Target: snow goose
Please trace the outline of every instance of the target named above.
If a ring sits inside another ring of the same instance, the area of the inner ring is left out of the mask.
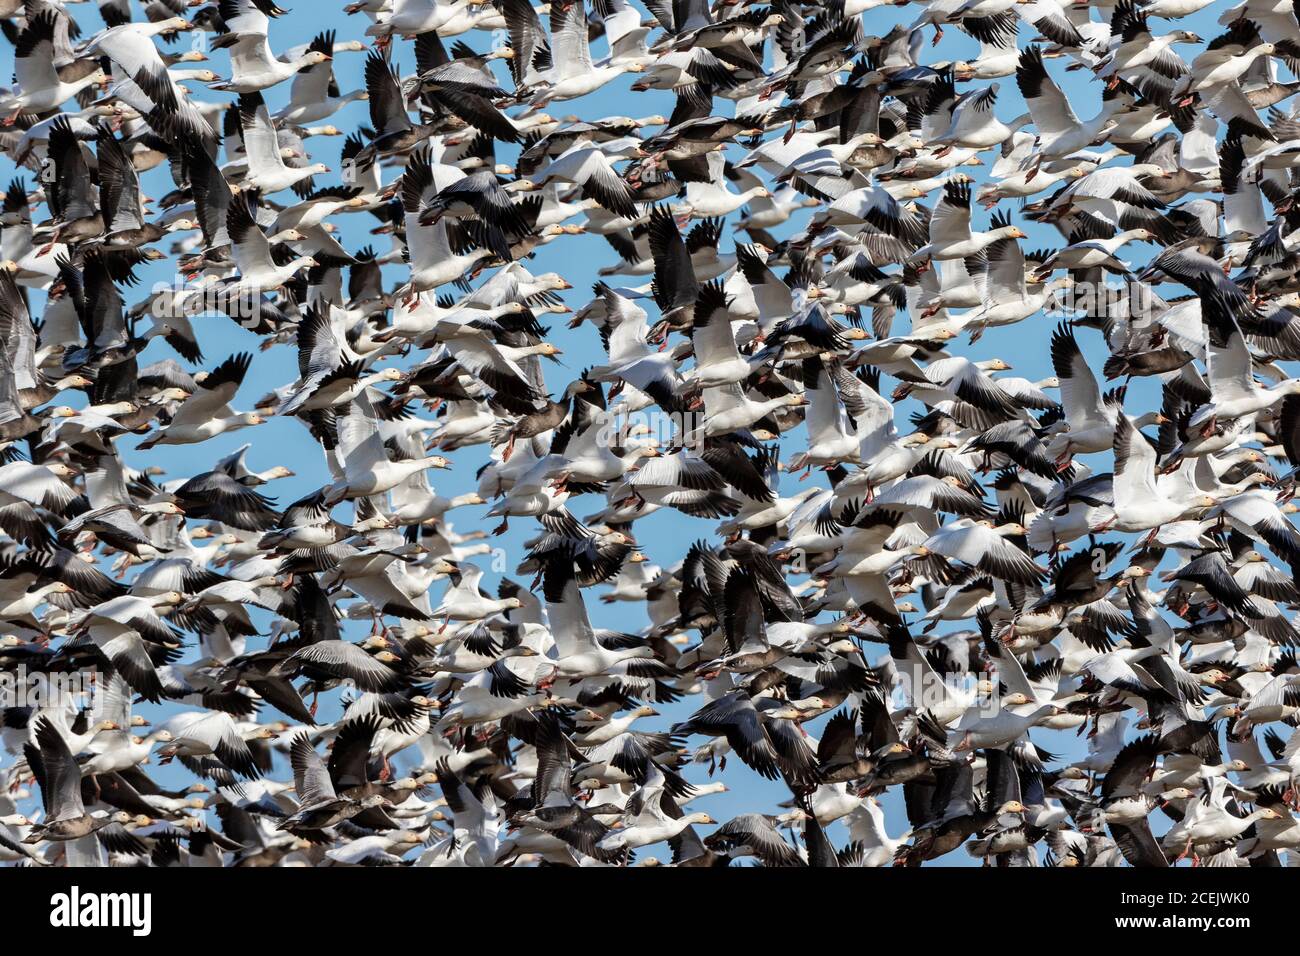
[[[976,567],[993,577],[1014,583],[1032,584],[1042,579],[1044,572],[1019,548],[1007,540],[1008,536],[1026,534],[1022,525],[1011,523],[995,527],[991,521],[960,518],[944,525],[921,546],[928,551]]]
[[[1188,429],[1199,429],[1203,436],[1211,432],[1220,418],[1229,420],[1263,411],[1292,394],[1300,394],[1300,379],[1285,379],[1271,388],[1258,386],[1254,380],[1254,363],[1245,339],[1229,304],[1215,291],[1209,291],[1202,299],[1202,315],[1210,333],[1207,349],[1207,367],[1211,396],[1210,402],[1197,409],[1188,421]]]
[[[1199,43],[1204,42],[1194,33],[1181,29],[1154,37],[1147,26],[1148,11],[1133,4],[1121,2],[1117,4],[1111,26],[1112,32],[1108,54],[1093,68],[1098,77],[1109,78],[1134,73],[1145,67],[1166,76],[1179,77],[1188,70],[1187,64],[1171,48],[1176,43]]]
[[[1207,518],[1223,518],[1235,529],[1243,534],[1266,543],[1270,549],[1289,562],[1300,556],[1300,537],[1279,507],[1277,495],[1266,491],[1252,490],[1224,498],[1207,514]]]
[[[97,238],[103,233],[105,226],[102,213],[97,208],[91,182],[90,171],[83,145],[73,133],[71,125],[65,120],[56,120],[51,129],[47,163],[42,175],[51,176],[56,188],[50,194],[51,211],[55,216],[56,226],[48,244],[39,252],[48,253],[60,242],[74,244],[82,240]]]
[[[256,189],[268,195],[303,183],[312,176],[328,173],[330,168],[318,163],[291,168],[285,165],[276,127],[260,93],[241,93],[238,108],[238,115],[249,168],[241,184],[246,189]]]
[[[120,675],[113,674],[98,695],[97,705],[116,728],[100,735],[90,744],[89,753],[79,759],[81,774],[91,776],[114,773],[132,768],[144,762],[157,744],[170,742],[173,736],[167,727],[160,726],[141,738],[132,734],[133,721],[131,714],[130,687]]]
[[[449,467],[448,461],[441,456],[423,456],[415,459],[391,460],[381,437],[373,406],[364,391],[352,401],[345,416],[338,422],[339,448],[343,474],[326,490],[325,504],[330,507],[345,499],[366,497],[383,493],[395,487],[414,473],[428,469]]]
[[[437,31],[469,6],[482,4],[486,0],[396,0],[381,18],[366,29],[366,35],[376,37],[378,44],[387,45],[395,35],[411,38],[427,32]]]
[[[834,375],[840,370],[836,365],[829,369],[819,359],[804,359],[805,395],[809,403],[809,410],[806,420],[809,431],[809,445],[807,451],[789,464],[791,471],[818,466],[828,469],[841,462],[855,462],[860,460],[861,440],[849,426],[849,417],[842,406]]]
[[[1009,31],[995,30],[991,32],[980,30],[976,38],[980,46],[977,56],[973,59],[959,60],[952,64],[955,80],[965,82],[975,79],[994,79],[1014,75],[1018,62],[1018,50],[1016,46],[1016,37],[1007,35]]]
[[[311,256],[299,256],[282,265],[277,264],[271,245],[272,240],[301,240],[307,237],[292,228],[271,238],[265,235],[255,218],[255,212],[242,195],[231,200],[227,210],[226,231],[231,244],[232,257],[239,270],[239,278],[221,286],[223,294],[238,300],[246,295],[259,296],[264,292],[284,287],[300,270],[319,264]],[[203,296],[201,289],[196,295]]]
[[[517,180],[519,189],[540,190],[552,182],[558,181],[571,183],[580,188],[584,198],[594,200],[603,208],[617,216],[636,219],[638,215],[631,189],[613,168],[610,159],[599,146],[592,145],[580,139],[543,169],[528,179]]]
[[[1260,821],[1272,821],[1284,819],[1284,815],[1272,806],[1258,807],[1249,814],[1239,816],[1228,809],[1224,803],[1221,785],[1217,790],[1202,801],[1194,813],[1189,813],[1179,825],[1169,831],[1162,840],[1162,845],[1169,853],[1181,846],[1181,852],[1174,858],[1174,862],[1180,861],[1190,854],[1198,861],[1200,850],[1208,850],[1224,843],[1230,843],[1241,837],[1252,825]]]
[[[57,462],[46,465],[33,464],[25,461],[14,461],[0,467],[0,526],[12,536],[21,540],[43,540],[37,536],[38,528],[29,523],[34,515],[33,508],[44,508],[64,515],[78,496],[62,479],[74,477],[76,472],[67,465]]]
[[[313,45],[301,54],[285,62],[273,54],[268,41],[270,22],[262,7],[253,0],[238,0],[225,6],[228,15],[222,14],[229,31],[218,37],[213,46],[230,51],[231,79],[213,85],[214,89],[243,94],[258,92],[296,76],[300,72],[332,61],[332,50],[322,50]]]
[[[1187,72],[1177,79],[1170,94],[1180,107],[1190,105],[1197,93],[1204,95],[1216,88],[1234,84],[1246,73],[1258,58],[1273,55],[1278,48],[1271,42],[1253,42],[1259,39],[1258,27],[1244,20],[1232,25],[1226,35],[1227,41],[1221,45],[1212,44],[1194,58]]]
[[[512,823],[549,834],[589,856],[608,862],[623,858],[625,853],[622,849],[608,853],[597,846],[610,830],[574,798],[572,779],[572,743],[565,734],[554,714],[544,713],[538,716],[534,747],[536,755],[536,772],[526,804],[513,815]]]
[[[1152,776],[1159,751],[1159,742],[1153,734],[1136,739],[1120,749],[1102,781],[1099,811],[1124,858],[1133,866],[1162,867],[1167,865],[1163,852],[1151,833],[1148,817],[1156,802],[1144,789],[1148,779]]]
[[[684,202],[673,207],[673,215],[698,219],[725,216],[745,206],[752,200],[770,199],[773,195],[765,186],[759,185],[750,187],[742,192],[733,192],[728,187],[722,173],[723,168],[719,153],[709,153],[708,157],[709,177],[708,181],[693,181],[686,184]]]
[[[482,621],[493,616],[523,606],[518,598],[511,597],[498,600],[489,598],[483,593],[480,585],[483,575],[482,569],[470,562],[452,566],[451,572],[453,585],[433,612],[432,616],[457,621]]]
[[[1104,101],[1101,111],[1091,120],[1081,121],[1074,112],[1065,96],[1046,70],[1041,49],[1035,45],[1021,51],[1016,72],[1017,84],[1024,98],[1038,136],[1038,148],[1033,166],[1034,175],[1045,160],[1061,158],[1089,147],[1116,125],[1115,115],[1124,108],[1117,98]],[[1077,30],[1070,26],[1070,31],[1078,38]],[[1052,0],[1040,0],[1037,7]]]
[[[847,818],[849,834],[855,846],[859,847],[858,866],[877,868],[892,865],[897,852],[911,837],[913,831],[906,831],[895,838],[889,836],[882,807],[875,797],[865,797],[858,808],[852,811]]]
[[[457,280],[483,258],[493,254],[488,248],[478,248],[462,254],[453,251],[451,229],[461,236],[460,226],[440,220],[430,225],[423,225],[422,216],[426,203],[440,191],[445,174],[440,171],[436,179],[431,152],[423,150],[410,157],[401,181],[402,207],[412,268],[410,280],[401,292],[409,308],[414,303],[418,294]]]
[[[694,321],[691,336],[695,357],[695,369],[686,379],[692,384],[702,388],[719,387],[741,382],[754,372],[755,360],[742,356],[737,348],[730,310],[731,301],[726,297],[723,287],[716,283],[706,283],[700,287],[694,311]]]
[[[644,68],[644,63],[632,58],[610,59],[599,65],[594,64],[588,42],[588,19],[584,4],[572,4],[568,6],[551,6],[550,13],[552,67],[537,86],[531,104],[533,108],[540,108],[551,102],[575,99],[594,92],[626,72],[640,73]],[[513,28],[519,30],[516,5],[506,7],[506,18]]]
[[[1126,531],[1144,531],[1156,528],[1202,510],[1214,507],[1216,500],[1213,496],[1201,493],[1190,487],[1180,488],[1176,497],[1171,493],[1173,488],[1158,491],[1155,473],[1156,455],[1145,437],[1122,411],[1117,417],[1114,441],[1115,466],[1114,479],[1114,517],[1103,527]]]
[[[188,444],[200,442],[231,430],[263,424],[264,419],[256,413],[235,413],[230,406],[252,363],[252,356],[246,352],[231,356],[204,378],[196,392],[184,402],[169,423],[141,442],[140,448],[151,448],[159,444]]]
[[[112,94],[125,102],[142,117],[147,119],[164,140],[189,140],[207,149],[215,148],[218,138],[212,126],[186,92],[171,76],[152,38],[171,31],[191,29],[189,22],[178,16],[154,22],[129,22],[111,27],[95,36],[82,51],[82,56],[107,56],[112,63]]]
[[[635,470],[642,459],[657,458],[662,454],[652,443],[635,443],[625,440],[615,443],[610,438],[617,436],[617,423],[607,412],[601,410],[594,413],[583,429],[575,434],[578,424],[575,418],[561,424],[553,436],[550,453],[564,456],[564,463],[554,479],[558,488],[570,483],[598,483],[618,480]]]
[[[523,643],[502,650],[485,626],[475,629],[463,638],[457,638],[440,648],[433,664],[438,670],[463,674],[474,674],[489,668],[498,660],[503,658],[535,656],[538,652]]]
[[[1060,383],[1067,428],[1056,432],[1048,445],[1048,453],[1063,467],[1074,455],[1100,452],[1112,448],[1120,408],[1103,398],[1095,376],[1082,354],[1072,327],[1063,323],[1054,333],[1051,342],[1053,368]],[[1160,412],[1147,412],[1133,421],[1134,428],[1166,424],[1168,419]]]
[[[452,832],[423,853],[415,865],[484,867],[495,864],[500,847],[499,834],[502,822],[501,807],[492,792],[469,786],[451,767],[449,761],[441,760],[435,768],[438,784],[452,814]]]
[[[171,717],[162,726],[170,732],[172,739],[157,750],[162,762],[166,763],[177,757],[191,761],[201,761],[205,758],[215,758],[220,766],[247,779],[257,779],[261,773],[249,744],[249,739],[273,739],[278,735],[268,728],[255,727],[246,737],[231,715],[217,711],[212,713],[184,712]]]
[[[672,801],[672,796],[665,789],[666,780],[662,771],[651,761],[648,776],[629,800],[623,818],[623,826],[606,834],[597,844],[597,848],[611,854],[620,850],[633,849],[676,838],[686,829],[694,825],[710,825],[718,823],[707,812],[695,812],[674,817],[663,810],[662,801]]]
[[[671,732],[675,734],[703,733],[707,736],[722,736],[744,763],[762,776],[772,779],[778,777],[781,758],[774,746],[766,724],[748,693],[743,690],[736,690],[719,697],[698,711],[685,721],[674,725]]]
[[[1014,420],[1023,416],[1023,409],[985,373],[992,371],[1008,371],[1012,367],[1000,359],[985,360],[977,363],[961,356],[938,358],[926,366],[920,382],[914,384],[905,377],[903,383],[893,392],[895,402],[911,394],[931,406],[948,401],[968,404],[975,412],[987,414],[992,419],[980,420],[990,425],[999,420]]]
[[[550,562],[544,573],[544,590],[551,629],[556,641],[557,658],[554,662],[555,675],[569,681],[613,672],[620,667],[633,676],[638,672],[636,661],[654,657],[654,650],[648,645],[636,645],[610,651],[599,643],[587,617],[586,607],[575,579],[572,563],[561,556]]]
[[[979,149],[984,149],[1002,144],[1020,127],[1031,121],[1028,114],[1019,118],[1010,126],[1002,123],[993,113],[999,85],[995,83],[984,89],[972,91],[961,96],[952,103],[950,125],[937,137],[929,139],[928,146],[941,148],[935,156],[943,155],[955,146]]]
[[[749,428],[778,409],[808,405],[808,400],[803,394],[791,393],[759,401],[751,399],[745,392],[741,383],[704,389],[704,412],[702,424],[698,425],[687,439],[687,443]]]
[[[154,647],[175,648],[180,642],[178,635],[163,620],[160,614],[177,607],[184,601],[184,596],[175,591],[165,591],[145,597],[129,594],[111,598],[74,615],[69,625],[89,637],[137,693],[149,700],[157,701],[162,691],[162,685],[148,650]]]
[[[512,669],[511,662],[523,658],[507,658],[478,673],[465,683],[450,706],[444,709],[434,727],[434,733],[441,734],[458,727],[468,727],[500,720],[523,711],[529,711],[548,700],[549,696]],[[541,721],[544,712],[533,711]]]
[[[75,589],[61,581],[42,581],[44,566],[34,561],[7,562],[3,568],[3,584],[0,588],[0,620],[28,625],[34,629],[40,629],[40,623],[34,614],[37,608],[59,595],[75,593]]]
[[[919,815],[913,844],[900,848],[894,865],[916,866],[942,856],[958,847],[974,834],[992,828],[1013,824],[1014,817],[1025,812],[1024,804],[1013,800],[998,805],[992,791],[987,792],[984,800],[977,801],[972,789],[973,769],[969,763],[961,762],[936,771],[938,786],[936,797]]]
[[[798,852],[784,841],[771,819],[764,815],[755,813],[745,813],[732,818],[704,839],[704,846],[728,860],[750,856],[756,857],[766,866],[802,866],[803,861]]]
[[[315,548],[325,547],[357,534],[392,527],[389,519],[381,513],[359,521],[350,527],[331,520],[322,493],[318,490],[288,506],[280,517],[277,528],[264,534],[258,543],[261,550]]]
[[[1276,721],[1292,720],[1300,711],[1300,675],[1283,673],[1276,676],[1251,696],[1242,709],[1241,717],[1234,727],[1234,733],[1242,733],[1254,726]]]
[[[1116,254],[1121,247],[1131,241],[1155,241],[1155,236],[1146,228],[1139,227],[1118,232],[1109,238],[1087,239],[1075,241],[1053,253],[1038,266],[1034,274],[1035,281],[1045,281],[1057,269],[1083,270],[1100,267],[1117,274],[1127,274],[1129,266],[1117,258]]]
[[[14,44],[14,74],[17,86],[0,94],[0,112],[5,113],[4,126],[12,125],[21,112],[37,115],[56,110],[65,102],[92,86],[107,84],[107,77],[101,68],[87,71],[77,79],[67,82],[61,79],[54,60],[55,29],[59,14],[55,8],[46,8],[28,17]]]
[[[1139,8],[1144,16],[1171,19],[1178,19],[1188,16],[1209,5],[1210,0],[1153,0],[1143,4]]]
[[[337,327],[336,310],[328,307],[325,311],[310,308],[298,327],[298,345],[300,378],[291,391],[280,403],[275,413],[283,415],[329,408],[350,401],[367,389],[403,379],[403,373],[395,368],[385,368],[367,375],[358,374],[365,361],[349,347],[345,333]]]

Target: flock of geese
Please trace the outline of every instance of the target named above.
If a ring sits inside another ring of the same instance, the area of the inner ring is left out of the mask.
[[[1082,0],[773,0],[553,0],[355,0],[296,47],[274,2],[0,0],[15,80],[0,93],[0,150],[14,169],[0,207],[0,861],[21,866],[585,865],[770,866],[1275,866],[1300,864],[1299,535],[1290,518],[1300,465],[1300,334],[1300,121],[1288,112],[1300,64],[1300,23],[1290,0]],[[275,488],[295,475],[267,436],[278,419],[309,436],[329,469],[323,484],[289,502]],[[273,357],[228,347],[252,335],[298,370],[260,398],[243,384]],[[987,351],[992,340],[1051,376],[1029,381]],[[175,451],[241,431],[249,444],[206,446],[180,474]],[[515,528],[529,537],[503,568],[494,537]],[[334,64],[355,56],[365,88],[345,89]],[[966,59],[940,62],[930,45],[944,35]],[[599,359],[571,369],[556,342]],[[438,494],[448,474],[474,492]]]

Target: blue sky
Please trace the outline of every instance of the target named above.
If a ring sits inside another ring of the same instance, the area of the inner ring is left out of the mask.
[[[251,442],[250,466],[261,471],[279,463],[295,470],[296,477],[278,481],[266,489],[285,504],[331,481],[320,448],[297,419],[272,418],[263,426],[226,434],[202,444],[137,451],[138,436],[118,440],[123,460],[132,467],[161,466],[169,479],[192,475],[246,442]],[[221,315],[197,317],[195,325],[208,369],[236,351],[253,351],[255,362],[234,405],[248,411],[264,393],[297,377],[296,352],[292,345],[259,351],[259,339]],[[993,329],[972,346],[962,339],[956,347],[970,359],[1003,358],[1015,368],[1008,374],[1037,380],[1052,374],[1046,343],[1058,318],[1041,313],[1016,326]],[[561,296],[575,311],[588,301],[597,269],[617,259],[601,237],[579,235],[542,247],[527,267],[535,273],[560,271],[575,287]],[[271,44],[277,50],[308,42],[320,30],[336,29],[339,40],[359,38],[370,21],[361,15],[345,16],[335,3],[299,3],[272,24]],[[644,553],[656,564],[667,566],[682,558],[687,543],[702,537],[715,541],[712,523],[665,510],[636,523],[634,531]],[[553,116],[668,115],[674,104],[670,94],[654,91],[633,95],[627,89],[635,77],[623,76],[588,98],[550,106]],[[764,781],[733,757],[723,778],[733,790],[703,799],[698,805],[720,820],[752,809],[770,812],[789,795],[782,785]],[[561,316],[544,316],[552,340],[564,350],[567,369],[546,365],[547,382],[556,395],[581,368],[605,361],[599,338],[590,324],[570,332]],[[450,496],[476,489],[475,471],[486,460],[486,445],[451,452],[452,470],[429,473],[439,493]],[[1081,72],[1066,73],[1064,60],[1048,60],[1048,67],[1084,119],[1099,111],[1101,84]],[[956,29],[948,29],[937,47],[930,44],[934,29],[926,27],[922,63],[975,57],[979,44]],[[351,251],[371,243],[382,253],[389,240],[367,234],[376,222],[368,213],[334,216],[340,240]],[[627,604],[607,606],[595,599],[602,587],[585,592],[594,625],[633,631],[645,623],[642,616],[629,620]],[[508,533],[492,540],[512,570],[523,557],[522,543],[537,532],[533,520],[513,519]],[[884,34],[897,23],[911,22],[922,8],[912,5],[876,9],[864,17],[867,33]],[[333,172],[317,180],[319,185],[337,182],[342,137],[308,139],[312,160],[326,163]],[[140,286],[122,291],[130,305],[154,284],[174,282],[174,264],[164,261],[139,270]],[[342,53],[333,64],[343,91],[365,87],[361,76],[366,53]],[[997,115],[1008,122],[1025,111],[1013,76],[999,80]],[[1056,231],[1020,220],[1017,205],[1002,204],[1029,236],[1025,249],[1060,246]],[[485,506],[456,509],[450,516],[457,531],[494,527]],[[1038,731],[1032,736],[1039,745],[1056,753],[1080,753],[1082,744],[1075,736]],[[1222,3],[1177,23],[1209,39],[1220,30],[1216,22]],[[370,123],[366,102],[348,105],[327,121],[345,131]],[[1131,386],[1128,408],[1158,408],[1158,390],[1148,379]],[[701,700],[661,708],[664,716],[639,723],[641,729],[665,729]],[[165,165],[143,176],[145,194],[158,198],[173,188]],[[885,799],[889,831],[894,835],[907,827],[898,794]],[[101,26],[93,4],[70,7],[87,36]],[[160,358],[181,359],[159,338],[140,357],[141,366]],[[414,69],[413,44],[399,40],[394,60],[406,75]],[[580,518],[600,509],[603,499],[588,495],[569,503]],[[784,437],[782,459],[788,461],[805,443],[802,429]],[[1096,332],[1079,336],[1087,354],[1099,362],[1105,351]],[[265,92],[272,114],[288,99],[288,83]],[[481,52],[492,44],[491,35],[477,30],[459,37]],[[185,83],[198,99],[231,100],[195,82]],[[212,51],[209,66],[224,77],[230,73],[225,52]],[[151,772],[163,783],[185,779],[183,772],[153,766]],[[1154,250],[1151,245],[1130,245],[1124,254],[1139,263]],[[997,153],[984,152],[984,167],[965,169],[982,183]],[[0,45],[0,73],[12,73],[10,45]],[[404,269],[389,267],[385,279],[390,288],[402,281]],[[16,172],[7,158],[0,160],[0,181],[7,182]],[[512,163],[517,150],[499,145],[498,161]],[[787,495],[807,487],[787,475],[783,489]],[[900,429],[918,405],[899,405]],[[943,862],[976,863],[961,849]],[[830,832],[839,845],[848,840],[841,825]],[[872,662],[886,653],[882,646],[867,646]],[[484,559],[488,588],[499,578]],[[732,109],[729,100],[716,99],[715,113]],[[975,226],[986,227],[988,214],[976,211]],[[33,314],[40,315],[43,296],[33,295]],[[1021,24],[1021,46],[1027,45],[1031,27]],[[810,211],[803,211],[786,229],[802,224]],[[603,39],[592,50],[596,58],[605,54]],[[385,170],[386,182],[399,176],[399,168]],[[724,234],[723,251],[731,250],[730,228]],[[1168,30],[1169,21],[1155,21],[1152,30]],[[283,204],[293,200],[286,191],[273,197]],[[655,847],[641,852],[666,856],[666,848]],[[692,768],[687,777],[702,781],[703,771]],[[816,472],[808,481],[825,484],[825,477]],[[36,220],[48,219],[48,210],[41,206]],[[323,703],[323,718],[337,714]],[[268,706],[262,719],[278,719]],[[1103,469],[1106,461],[1093,458],[1094,468]],[[25,170],[29,191],[36,178]],[[821,721],[808,725],[816,737]]]

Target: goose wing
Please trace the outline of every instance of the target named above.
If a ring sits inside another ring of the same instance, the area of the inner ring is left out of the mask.
[[[294,789],[302,806],[313,806],[334,801],[337,797],[329,774],[324,763],[312,744],[308,733],[302,732],[294,736],[290,749],[290,760],[294,778]]]
[[[38,717],[34,730],[35,746],[25,745],[24,753],[40,788],[46,823],[77,819],[85,814],[81,793],[81,772],[75,757],[57,728],[45,716]]]
[[[1040,47],[1030,46],[1021,52],[1016,71],[1017,84],[1025,101],[1036,128],[1041,136],[1054,138],[1074,130],[1080,125],[1080,121],[1070,106],[1068,100],[1046,70]]]

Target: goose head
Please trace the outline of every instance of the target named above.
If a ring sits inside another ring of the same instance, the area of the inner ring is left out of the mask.
[[[355,523],[351,528],[353,532],[359,534],[372,531],[390,529],[395,526],[391,518],[381,514],[377,514],[373,516]]]
[[[173,590],[154,595],[148,599],[155,608],[162,609],[178,607],[185,602],[185,596],[179,592]]]
[[[332,61],[333,55],[317,50],[310,50],[305,54],[298,58],[295,65],[300,69],[305,69]]]

